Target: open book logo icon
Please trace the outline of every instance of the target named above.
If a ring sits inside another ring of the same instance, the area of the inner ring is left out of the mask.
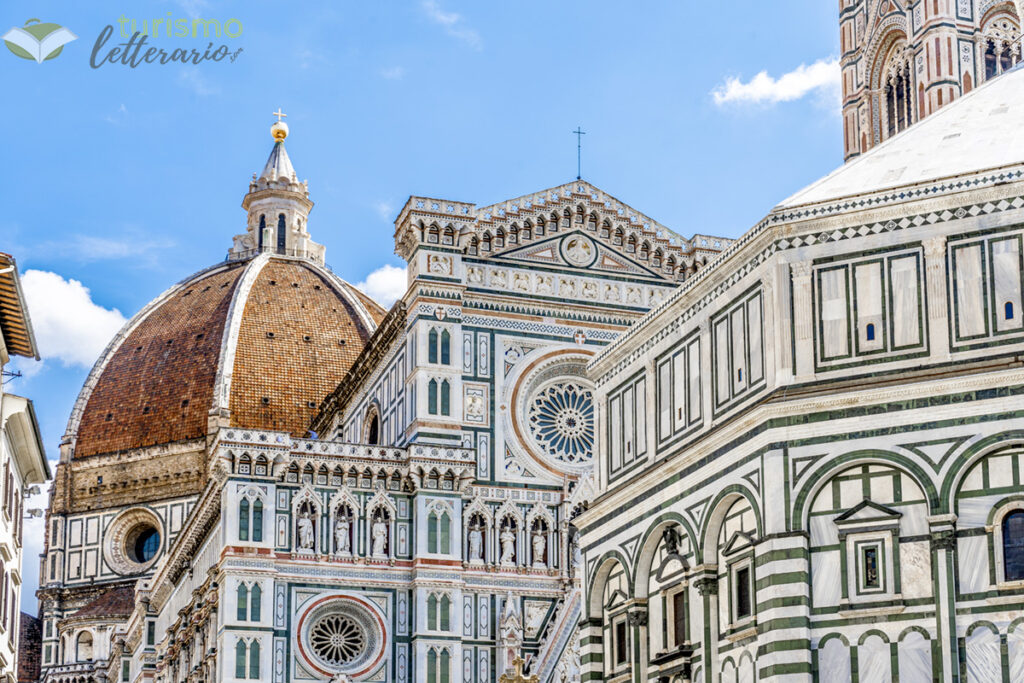
[[[17,56],[26,59],[34,60],[38,63],[55,58],[61,54],[64,45],[78,38],[70,30],[53,23],[40,23],[40,19],[29,19],[22,28],[14,27],[1,37],[10,51]]]

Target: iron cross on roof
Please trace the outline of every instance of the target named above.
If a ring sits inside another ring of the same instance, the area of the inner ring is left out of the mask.
[[[287,115],[282,112],[280,106],[278,110],[278,111],[271,114],[274,116],[276,116],[278,121],[280,122],[283,117],[287,117]]]
[[[581,135],[587,134],[581,129],[580,125],[576,130],[572,132],[577,136],[578,142],[578,157],[577,180],[581,180]]]

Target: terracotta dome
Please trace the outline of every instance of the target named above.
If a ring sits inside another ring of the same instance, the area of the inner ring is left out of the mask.
[[[166,291],[134,317],[107,347],[89,375],[72,413],[65,440],[75,459],[204,437],[214,424],[285,431],[304,437],[321,400],[340,382],[385,314],[372,300],[313,260],[265,252],[251,258],[226,262],[195,274]]]

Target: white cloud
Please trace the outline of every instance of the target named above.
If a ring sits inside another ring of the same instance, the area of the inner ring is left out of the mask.
[[[91,367],[101,352],[116,333],[126,323],[126,318],[116,309],[106,309],[93,302],[89,289],[75,279],[67,280],[53,272],[29,270],[22,275],[22,284],[41,356],[44,360],[58,359],[66,366]]]
[[[838,59],[831,58],[819,60],[810,66],[803,64],[794,70],[774,79],[764,70],[746,83],[735,77],[727,78],[724,83],[713,90],[712,95],[717,106],[721,106],[734,103],[772,104],[800,99],[813,91],[830,97],[834,93],[838,91],[841,74]]]
[[[105,117],[105,121],[113,125],[121,125],[127,118],[127,110],[125,104],[121,103],[119,107],[114,114]]]
[[[178,0],[178,4],[189,17],[194,19],[200,17],[204,10],[210,6],[207,0]]]
[[[436,0],[424,0],[421,5],[430,19],[444,28],[446,34],[463,42],[474,49],[482,49],[482,39],[476,30],[466,25],[464,18],[457,12],[447,12],[441,9]]]
[[[354,285],[383,306],[389,308],[394,302],[405,294],[408,284],[406,271],[405,267],[400,267],[386,264],[370,273],[364,281]]]
[[[382,220],[391,221],[395,219],[395,208],[391,202],[385,201],[378,201],[374,207]]]
[[[173,241],[161,239],[155,240],[147,238],[135,230],[129,230],[125,236],[115,239],[105,238],[86,235],[77,235],[69,241],[57,242],[46,242],[43,250],[51,254],[56,254],[82,262],[91,262],[103,260],[131,258],[137,259],[149,255],[154,251],[174,246]]]
[[[381,77],[387,80],[399,80],[405,75],[405,69],[400,66],[394,66],[392,67],[382,68],[379,73]]]
[[[216,84],[212,83],[200,73],[198,69],[193,68],[180,72],[177,81],[180,86],[190,89],[198,96],[205,96],[220,94],[220,88]]]

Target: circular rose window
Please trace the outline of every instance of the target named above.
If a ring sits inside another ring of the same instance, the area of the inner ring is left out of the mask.
[[[299,635],[299,650],[306,662],[322,674],[329,676],[344,674],[354,677],[369,673],[379,666],[385,651],[386,631],[383,619],[376,608],[358,595],[334,594],[315,599],[301,614],[298,625]]]
[[[586,364],[592,356],[588,350],[571,348],[550,350],[536,350],[507,362],[515,366],[506,379],[507,384],[503,397],[511,418],[506,424],[506,447],[523,469],[529,469],[531,476],[550,473],[560,478],[566,474],[578,476],[592,468],[595,449],[597,411],[594,396],[594,386],[586,376]]]
[[[348,615],[342,614],[324,614],[312,625],[310,631],[310,642],[314,652],[322,661],[337,668],[356,660],[366,649],[366,635],[362,626]]]
[[[593,456],[594,436],[594,409],[593,394],[589,389],[574,381],[556,381],[541,388],[531,397],[528,409],[528,422],[530,433],[537,444],[547,455],[567,464],[579,464],[589,462]]]

